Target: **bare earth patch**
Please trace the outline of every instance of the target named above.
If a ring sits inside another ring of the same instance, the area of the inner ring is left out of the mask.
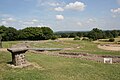
[[[98,45],[98,48],[105,50],[118,51],[120,51],[120,45],[116,44],[106,44],[102,45]]]
[[[0,51],[2,51],[6,52],[7,50],[7,48],[0,48]]]

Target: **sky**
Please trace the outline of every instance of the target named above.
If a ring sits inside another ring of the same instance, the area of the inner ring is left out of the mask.
[[[0,25],[4,25],[8,27],[13,27],[17,29],[22,29],[28,27],[41,27],[46,26],[44,27],[49,27],[54,31],[86,31],[91,30],[94,28],[98,28],[104,30],[108,30],[119,29],[120,31],[120,0],[0,0]]]

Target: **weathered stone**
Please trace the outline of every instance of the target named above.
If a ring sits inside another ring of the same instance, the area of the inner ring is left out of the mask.
[[[29,49],[25,48],[9,48],[7,49],[10,53],[11,51],[12,57],[12,63],[16,66],[21,66],[28,63],[26,62],[25,57],[25,52]]]

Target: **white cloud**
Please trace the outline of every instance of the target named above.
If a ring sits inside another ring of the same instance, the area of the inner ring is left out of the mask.
[[[84,3],[76,1],[77,2],[67,4],[65,7],[65,9],[69,9],[82,11],[85,9],[86,5]]]
[[[32,22],[39,22],[39,20],[35,19],[33,19]]]
[[[1,24],[3,25],[7,25],[7,22],[6,21],[2,21]]]
[[[96,22],[96,20],[91,18],[90,17],[87,21],[87,23],[91,23]]]
[[[51,2],[53,3],[47,3],[51,6],[59,6],[61,4],[57,3]]]
[[[15,22],[17,20],[11,17],[8,18],[3,18],[2,21],[11,22]]]
[[[36,4],[37,7],[44,6],[54,6],[52,7],[58,6],[61,4],[55,0],[37,0],[37,6]]]
[[[81,22],[77,22],[78,27],[79,26],[82,26],[82,23]]]
[[[42,24],[38,24],[37,27],[50,27],[50,26]]]
[[[115,8],[117,9],[111,9],[111,12],[116,13],[120,13],[120,8]]]
[[[26,22],[23,22],[23,24],[30,25],[31,23],[31,25],[35,23],[33,22],[28,22],[30,21]]]
[[[60,7],[54,8],[55,11],[62,11],[60,12],[64,11],[64,9]]]
[[[56,19],[59,20],[63,20],[64,18],[64,16],[62,15],[56,15]]]
[[[10,17],[5,20],[9,21],[13,21],[11,22],[17,21],[13,18]]]

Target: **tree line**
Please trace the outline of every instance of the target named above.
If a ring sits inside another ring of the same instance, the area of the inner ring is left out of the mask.
[[[29,27],[19,30],[16,29],[12,27],[6,27],[2,25],[1,27],[0,25],[0,36],[2,37],[2,41],[8,41],[23,40],[46,40],[51,39],[53,35],[54,35],[53,30],[48,27]]]
[[[104,31],[100,29],[96,28],[94,28],[90,31],[86,31],[82,32],[84,31],[72,32],[56,32],[54,33],[52,29],[48,27],[29,27],[22,29],[18,30],[12,27],[7,27],[3,25],[1,26],[0,27],[0,36],[1,36],[0,38],[2,38],[2,41],[8,41],[23,40],[43,40],[54,39],[52,40],[59,38],[68,38],[83,37],[87,37],[92,40],[102,39],[113,38],[120,36],[120,30],[108,30]]]
[[[103,39],[115,38],[119,36],[120,36],[120,30],[108,30],[104,31],[100,29],[96,28],[94,28],[90,31],[84,31],[78,32],[80,31],[74,32],[56,32],[56,36],[57,35],[62,38],[75,38],[76,36],[79,37],[87,37],[92,40]]]

